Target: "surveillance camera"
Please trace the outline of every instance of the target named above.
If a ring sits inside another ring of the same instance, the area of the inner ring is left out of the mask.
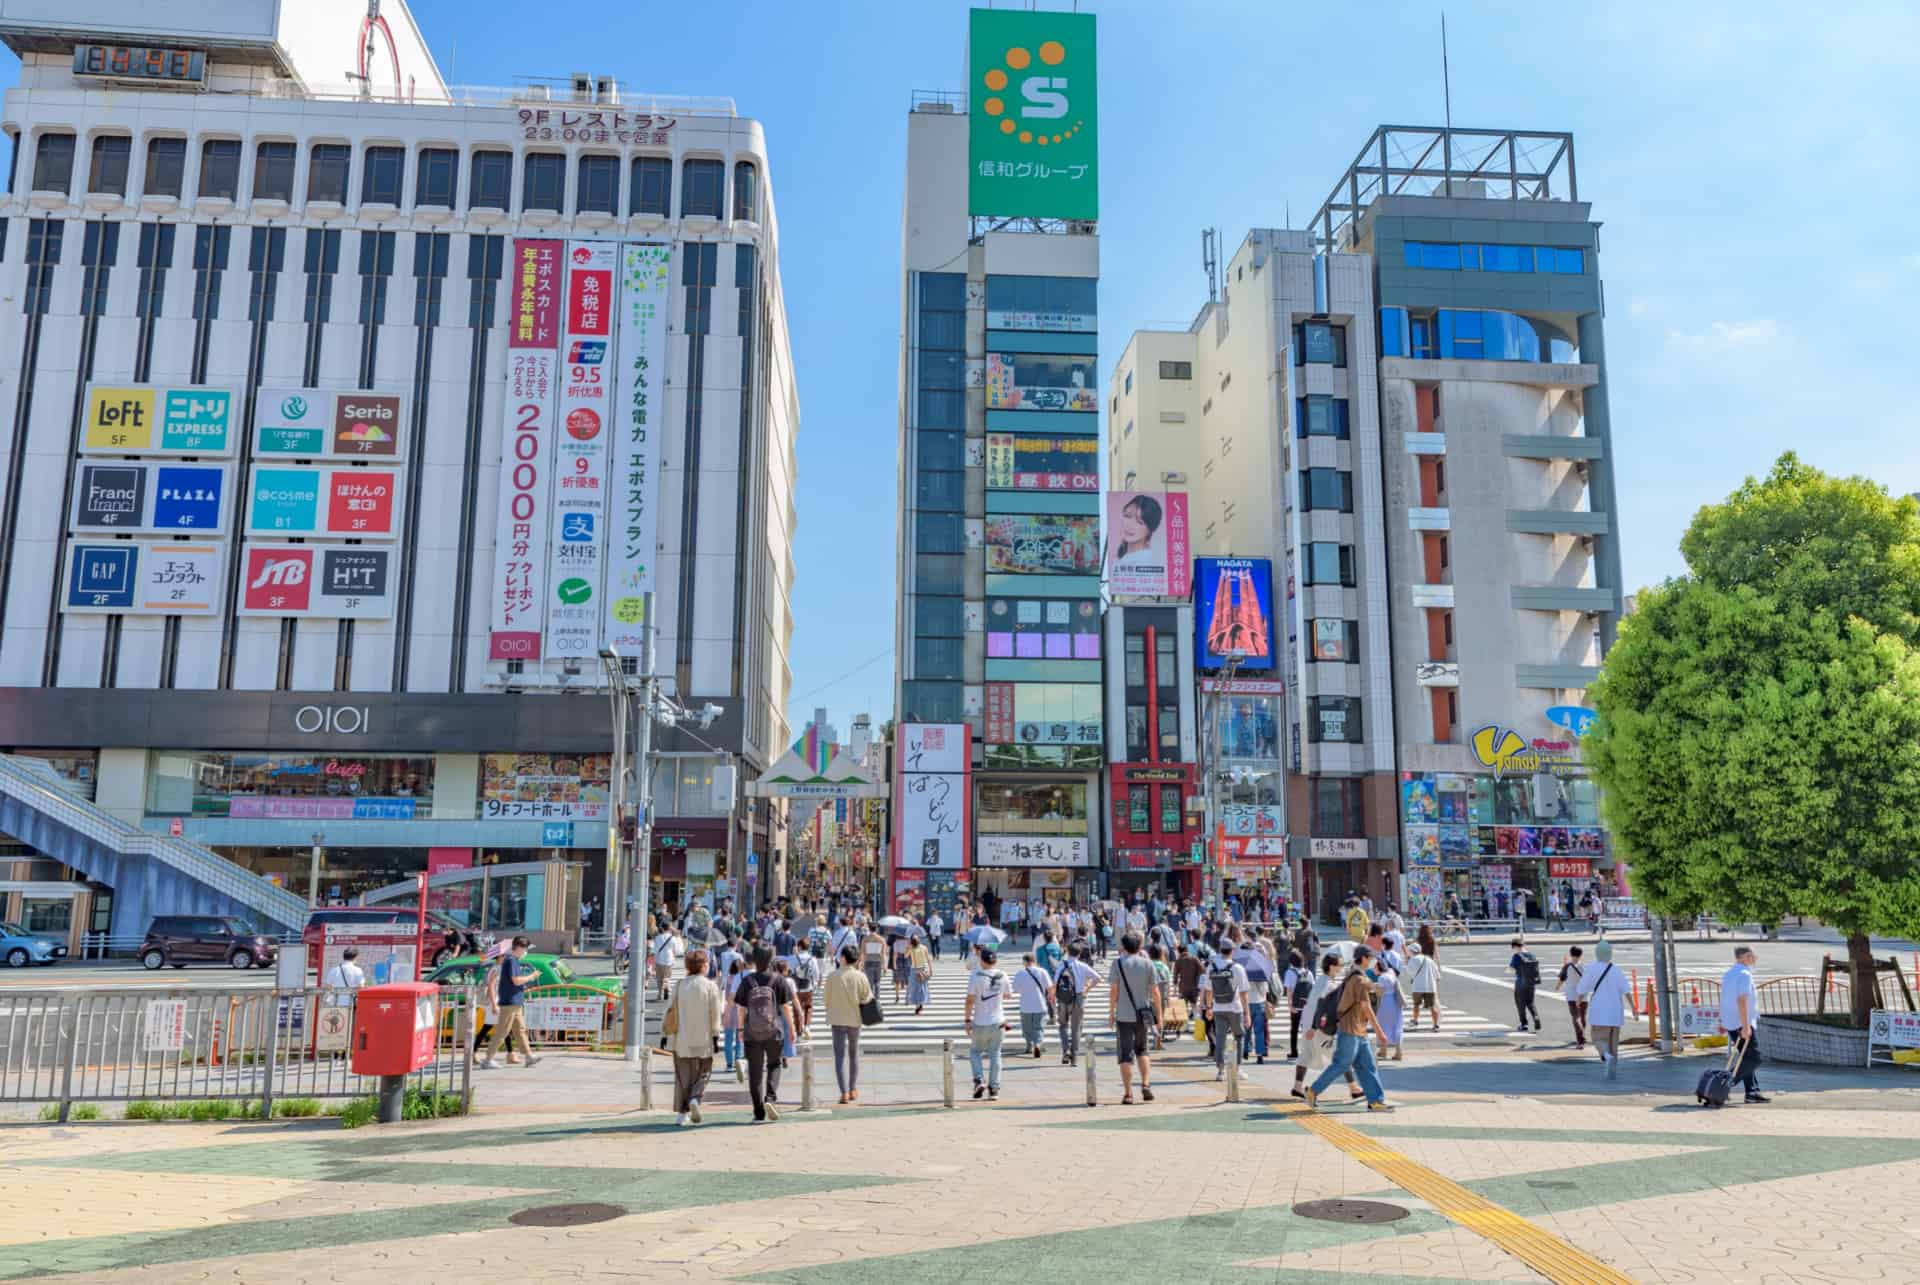
[[[710,727],[721,715],[723,711],[720,706],[708,701],[699,712],[702,727]]]

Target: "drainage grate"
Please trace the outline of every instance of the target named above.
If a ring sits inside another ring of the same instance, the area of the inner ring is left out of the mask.
[[[1306,1202],[1294,1205],[1291,1212],[1302,1217],[1347,1224],[1381,1224],[1399,1220],[1409,1216],[1410,1211],[1404,1207],[1380,1202],[1336,1199]]]
[[[1529,1180],[1526,1184],[1531,1188],[1538,1190],[1574,1190],[1578,1188],[1576,1183],[1568,1181]]]
[[[533,1207],[519,1211],[509,1217],[509,1222],[520,1226],[549,1228],[577,1226],[607,1221],[626,1215],[629,1211],[624,1207],[607,1203],[581,1202]]]

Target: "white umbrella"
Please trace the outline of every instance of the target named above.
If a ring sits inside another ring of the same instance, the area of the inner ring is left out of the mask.
[[[1008,934],[988,925],[979,925],[963,934],[963,940],[974,946],[986,946],[990,948],[996,948],[1008,939]]]
[[[877,923],[880,928],[909,928],[913,926],[910,920],[904,917],[896,915],[889,915],[878,920]]]

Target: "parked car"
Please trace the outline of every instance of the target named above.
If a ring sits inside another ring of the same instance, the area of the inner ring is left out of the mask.
[[[0,936],[29,938],[46,942],[52,950],[54,960],[66,958],[69,952],[65,939],[47,934],[32,932],[18,922],[0,920]]]
[[[25,935],[15,932],[10,925],[0,925],[0,961],[13,968],[23,968],[31,964],[52,964],[57,960],[52,943],[47,938]]]
[[[145,969],[156,970],[167,965],[182,969],[189,963],[223,963],[240,970],[273,965],[279,948],[276,940],[237,918],[228,916],[170,915],[154,917],[138,955]]]
[[[310,911],[303,932],[303,942],[307,950],[310,968],[318,969],[328,925],[414,925],[417,921],[417,910],[412,907],[396,906],[323,907]],[[491,935],[480,934],[438,911],[428,910],[426,917],[429,934],[428,965],[439,966],[463,954],[480,954],[492,941]]]
[[[604,996],[609,1013],[622,1002],[625,992],[625,978],[612,976],[579,976],[564,960],[554,955],[530,952],[519,962],[523,968],[538,975],[534,986],[564,985],[577,988],[582,992],[596,992]],[[494,961],[478,956],[463,956],[448,961],[424,979],[446,987],[481,986]],[[483,1040],[491,1034],[490,1015],[497,1005],[494,995],[481,995],[479,999],[474,1021],[476,1040]],[[463,1000],[454,996],[441,1005],[443,1033],[451,1035],[456,1014]]]

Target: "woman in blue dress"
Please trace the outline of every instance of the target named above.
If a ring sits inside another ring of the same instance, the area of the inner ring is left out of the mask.
[[[1382,1057],[1397,1061],[1402,1059],[1402,1045],[1405,1021],[1405,1006],[1400,995],[1399,976],[1406,967],[1403,938],[1397,933],[1388,933],[1385,940],[1388,950],[1380,957],[1375,979],[1380,985],[1377,1007],[1377,1019],[1383,1039],[1379,1052]]]

